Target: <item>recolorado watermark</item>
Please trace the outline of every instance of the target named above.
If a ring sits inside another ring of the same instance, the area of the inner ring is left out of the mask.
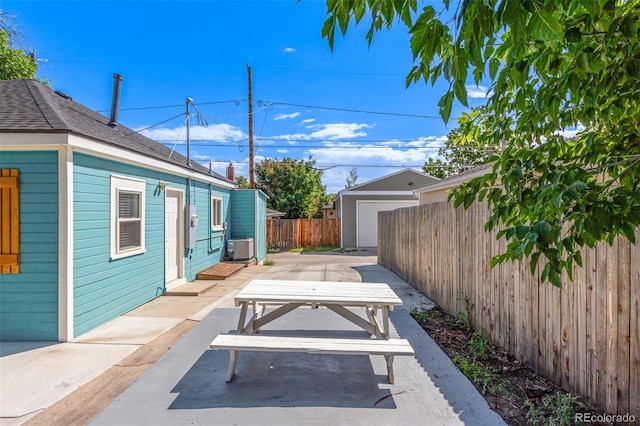
[[[636,417],[631,414],[618,415],[604,414],[595,414],[586,412],[588,413],[576,413],[574,416],[574,422],[589,423],[621,423],[634,424],[636,421]]]

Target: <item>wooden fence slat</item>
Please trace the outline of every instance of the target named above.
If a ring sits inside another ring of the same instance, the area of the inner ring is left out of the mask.
[[[638,326],[640,322],[640,228],[636,232],[636,245],[630,245],[630,279],[629,294],[630,306],[629,311],[630,337],[629,390],[629,412],[635,414],[636,418],[640,417],[640,330]]]
[[[598,324],[597,306],[598,302],[597,294],[598,290],[598,263],[597,250],[587,250],[584,257],[586,281],[585,280],[586,300],[586,326],[587,332],[586,336],[587,354],[586,363],[585,367],[587,371],[586,380],[586,394],[591,404],[596,404],[598,367],[597,360],[598,347],[597,344],[597,336],[599,331]]]
[[[629,405],[630,397],[629,393],[630,355],[630,311],[629,287],[630,283],[630,245],[628,241],[618,239],[614,244],[618,247],[617,276],[618,280],[613,286],[618,289],[617,311],[617,322],[616,326],[617,332],[617,341],[613,352],[618,356],[616,361],[617,369],[616,378],[617,380],[617,387],[616,392],[618,399],[615,405],[617,413],[624,414],[629,412]]]

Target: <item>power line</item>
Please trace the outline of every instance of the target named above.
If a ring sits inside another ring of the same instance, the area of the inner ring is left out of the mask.
[[[447,149],[455,150],[460,149],[471,149],[476,150],[489,151],[497,148],[489,146],[478,147],[474,146],[452,146],[448,147],[443,145],[417,146],[407,146],[389,145],[381,146],[359,145],[301,145],[297,144],[293,145],[269,145],[259,144],[260,148],[279,148],[302,149],[316,148],[333,149],[421,149],[423,150],[428,149],[432,150]],[[217,140],[209,140],[191,139],[191,144],[197,146],[220,147],[231,147],[239,143],[246,142],[248,139],[223,141]],[[173,143],[175,140],[158,140],[161,144]],[[207,141],[212,141],[217,143],[203,143]],[[200,141],[200,143],[193,143],[193,141]],[[179,141],[184,143],[184,140]]]
[[[381,115],[386,115],[406,117],[420,118],[431,119],[441,119],[441,116],[433,116],[412,114],[402,113],[388,112],[374,111],[354,109],[350,109],[333,107],[319,106],[299,104],[280,102],[273,102],[273,105],[279,105],[292,106],[304,108],[322,109],[329,110],[349,112],[372,114]]]
[[[133,134],[141,132],[165,123],[172,120],[184,115],[183,113],[182,113],[175,116],[155,124],[139,130],[123,135],[126,137]]]
[[[284,70],[311,73],[321,74],[336,75],[364,76],[404,76],[404,74],[396,73],[366,73],[330,71],[313,70],[288,67],[272,66],[268,67],[262,66],[254,66],[254,68],[267,69],[280,69]]]
[[[295,107],[316,109],[338,111],[379,115],[384,115],[415,118],[430,119],[441,119],[441,116],[422,115],[416,114],[366,110],[342,108],[338,107],[311,105],[270,101],[265,101],[257,100],[257,104],[264,107],[253,112],[254,114],[275,105],[291,106]],[[123,108],[119,111],[145,110],[184,107],[180,104],[152,106]],[[199,106],[206,105],[232,103],[238,105],[242,102],[248,102],[244,99],[240,101],[238,100],[212,101],[208,102],[199,102]],[[240,115],[216,116],[208,116],[206,117],[221,118],[230,118],[248,116],[245,114]],[[97,112],[106,112],[110,110],[101,110]]]
[[[255,145],[258,147],[263,148],[279,148],[300,149],[383,149],[398,150],[405,149],[428,150],[453,149],[472,149],[485,151],[489,151],[491,148],[483,148],[464,146],[455,147],[437,146],[379,146],[357,145]],[[238,143],[245,142],[247,140],[233,141],[228,141],[228,143],[194,143],[192,138],[191,146],[198,146],[219,147],[236,148]],[[164,140],[163,145],[170,145],[172,142]],[[182,140],[178,142],[185,142]]]
[[[146,110],[157,109],[174,108],[178,107],[182,108],[185,106],[182,104],[176,104],[172,105],[151,106],[139,107],[121,108],[120,111]],[[240,101],[236,100],[227,100],[225,101],[213,101],[209,102],[199,103],[199,105],[219,104],[230,103],[234,103],[239,106]],[[100,110],[96,112],[107,112],[111,110]]]
[[[395,164],[329,164],[325,165],[321,164],[316,164],[315,169],[327,170],[333,168],[347,167],[351,168],[355,167],[360,168],[427,168],[431,169],[444,168],[450,168],[450,165],[431,165],[425,164],[417,165]],[[235,164],[240,164],[245,165],[250,163],[247,161],[225,160],[214,160],[212,159],[207,162],[216,163],[223,163],[227,164],[231,162]],[[466,165],[456,165],[456,167],[465,168],[470,168],[477,167],[479,164],[468,164]]]

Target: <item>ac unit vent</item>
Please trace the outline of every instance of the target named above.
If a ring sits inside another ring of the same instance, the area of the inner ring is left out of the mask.
[[[254,251],[253,238],[249,238],[245,239],[241,239],[229,240],[228,245],[228,253],[231,260],[249,260],[254,258]]]

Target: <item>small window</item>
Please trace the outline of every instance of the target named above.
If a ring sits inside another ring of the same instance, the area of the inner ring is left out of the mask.
[[[116,259],[138,254],[145,253],[145,181],[115,176],[111,176],[111,258]]]
[[[222,197],[218,196],[212,196],[211,211],[211,230],[223,230],[223,204]]]

